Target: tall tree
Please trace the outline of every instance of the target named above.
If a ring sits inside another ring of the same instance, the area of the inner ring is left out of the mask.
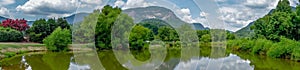
[[[160,40],[165,41],[178,41],[179,40],[179,36],[176,30],[168,26],[163,26],[159,28],[158,31],[158,36]]]
[[[111,47],[111,30],[114,23],[121,13],[121,9],[117,7],[114,8],[108,5],[106,5],[102,10],[102,11],[99,16],[98,19],[96,26],[95,33],[95,43],[97,48],[102,49],[110,49]]]
[[[135,26],[133,29],[132,29],[129,37],[130,43],[130,48],[137,50],[143,49],[144,45],[145,47],[146,41],[150,41],[154,39],[154,34],[151,30],[140,25]]]
[[[278,3],[278,4],[275,10],[277,12],[286,12],[291,13],[292,11],[289,1],[290,0],[280,0]]]
[[[97,24],[98,18],[100,14],[100,10],[94,10],[94,12],[83,18],[85,19],[81,22],[73,24],[73,29],[72,27],[73,35],[72,33],[73,37],[73,43],[90,43],[95,41],[95,25]]]

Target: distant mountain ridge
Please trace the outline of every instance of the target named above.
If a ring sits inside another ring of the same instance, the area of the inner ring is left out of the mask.
[[[90,14],[88,13],[76,13],[78,14],[69,15],[71,16],[63,17],[64,18],[65,18],[68,23],[71,24],[83,21],[84,17]],[[0,21],[2,22],[4,20],[9,19],[1,16],[0,17]],[[31,26],[32,25],[34,21],[27,21],[27,24]],[[76,20],[75,21],[75,19],[76,19]]]
[[[2,23],[2,21],[7,19],[7,18],[0,16],[0,20]]]
[[[186,24],[188,23],[183,21],[179,18],[178,18],[172,10],[163,7],[155,6],[151,6],[147,7],[143,7],[133,8],[123,10],[123,13],[125,13],[132,17],[133,17],[135,23],[141,22],[142,20],[149,19],[160,19],[176,27],[178,27],[182,24]],[[66,17],[64,17],[67,21],[69,24],[78,23],[76,22],[81,22],[84,18],[84,17],[89,15],[91,13],[77,13]],[[205,27],[200,23],[190,23],[190,24],[195,26],[195,29],[200,30],[208,29],[209,28]],[[28,21],[27,23],[30,25],[32,25],[34,21]],[[0,18],[1,21],[7,19],[3,17],[1,17]]]
[[[144,7],[132,8],[124,10],[123,13],[125,13],[132,17],[133,17],[133,18],[136,23],[141,21],[145,19],[151,19],[155,18],[156,19],[160,19],[165,21],[170,24],[175,26],[176,27],[181,26],[179,25],[187,23],[183,21],[176,16],[172,10],[162,7],[154,6],[150,6],[148,7]]]
[[[196,30],[209,30],[209,28],[208,27],[204,27],[201,23],[192,23],[190,24],[194,26]]]

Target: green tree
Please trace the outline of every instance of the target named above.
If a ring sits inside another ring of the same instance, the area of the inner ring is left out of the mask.
[[[163,26],[170,26],[168,23],[163,20],[157,19],[144,19],[146,20],[142,20],[139,24],[147,28],[151,29],[154,33],[156,36],[158,33],[158,29]]]
[[[236,38],[236,36],[234,34],[229,32],[228,30],[227,32],[226,35],[227,33],[226,39],[228,40],[232,40]]]
[[[137,50],[143,49],[147,43],[147,41],[149,41],[154,40],[154,36],[153,36],[154,34],[151,30],[140,25],[138,25],[134,27],[131,32],[129,37],[130,43],[130,48]]]
[[[276,6],[275,12],[286,12],[291,13],[292,11],[292,9],[290,5],[289,0],[280,0],[278,3],[277,8]]]
[[[26,32],[29,36],[30,37],[30,41],[35,42],[43,43],[42,42],[42,40],[53,32],[57,27],[61,27],[62,29],[67,28],[65,29],[70,29],[70,26],[65,19],[61,18],[59,18],[56,20],[52,18],[50,18],[50,20],[49,18],[47,22],[45,19],[40,19],[35,21],[30,29],[29,28]]]
[[[11,28],[5,28],[0,26],[0,42],[19,42],[23,40],[23,34],[21,32]]]
[[[293,31],[292,34],[294,38],[295,39],[299,41],[300,39],[300,6],[299,4],[296,8],[296,10],[293,16],[293,21],[292,21],[294,25],[295,25],[293,30],[291,31]]]
[[[163,26],[159,28],[158,31],[158,36],[160,40],[165,41],[178,41],[179,40],[179,36],[176,31],[176,30],[170,27],[166,26]]]
[[[99,16],[98,19],[96,26],[95,33],[95,43],[97,48],[100,49],[110,49],[111,47],[111,30],[114,23],[121,13],[121,9],[117,7],[115,8],[112,7],[108,5],[106,5],[102,10],[102,11]]]
[[[71,37],[72,37],[70,33],[70,30],[66,29],[62,29],[59,27],[57,28],[56,28],[54,32],[43,40],[43,41],[46,46],[48,50],[55,51],[66,51],[68,48],[68,44],[70,44],[72,42]]]
[[[100,10],[94,10],[94,12],[83,18],[85,19],[81,22],[73,24],[73,29],[72,27],[73,35],[72,33],[73,37],[73,42],[78,43],[90,43],[95,41],[94,36],[95,38],[95,27],[96,29],[95,25],[97,24],[98,18],[100,14]]]
[[[292,22],[291,23],[292,17],[291,19],[291,14],[284,12],[275,12],[270,15],[268,15],[262,18],[257,20],[252,28],[256,34],[256,36],[257,36],[261,35],[266,37],[266,38],[270,40],[279,41],[280,36],[284,36],[291,39],[293,38],[292,33],[293,28],[294,30],[294,26]]]
[[[202,36],[206,34],[210,34],[210,31],[208,30],[197,30],[197,35],[199,39],[200,42],[202,40],[200,40]]]
[[[211,36],[210,34],[206,34],[202,36],[201,35],[200,41],[203,42],[207,43],[212,41]]]
[[[38,42],[41,43],[43,39],[49,35],[51,33],[50,26],[45,19],[40,19],[35,21],[30,29],[26,31],[27,33],[28,35],[29,33],[30,41],[34,42]]]
[[[69,29],[70,29],[70,25],[69,24],[65,18],[58,18],[56,22],[56,25],[54,26],[56,26],[54,29],[58,28],[57,27],[61,27],[62,29],[66,29],[64,28]],[[49,23],[49,20],[48,21]]]

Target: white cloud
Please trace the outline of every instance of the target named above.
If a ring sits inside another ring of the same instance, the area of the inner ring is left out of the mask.
[[[218,18],[220,19],[224,21],[225,21],[225,23],[235,28],[241,27],[246,25],[253,21],[255,18],[256,20],[256,16],[257,16],[254,9],[254,11],[252,11],[252,9],[247,8],[241,9],[229,7],[222,7],[219,9],[219,13],[222,15]],[[235,30],[237,29],[232,29]]]
[[[300,3],[299,2],[298,0],[288,0],[290,1],[290,5],[294,7],[298,6],[296,5]]]
[[[59,14],[69,14],[75,12],[77,8],[79,5],[79,4],[78,0],[31,0],[27,1],[24,5],[20,5],[16,7],[17,12],[18,11],[21,11],[26,14],[43,15],[50,16],[48,15]]]
[[[125,3],[124,7],[121,8],[124,9],[139,7],[143,7],[152,6],[153,4],[148,2],[144,0],[127,0],[126,5]]]
[[[117,7],[122,7],[125,3],[125,2],[121,0],[117,0],[114,4],[114,7],[119,6]]]
[[[7,5],[9,5],[15,3],[15,0],[0,0],[0,6]]]
[[[9,10],[8,9],[4,7],[0,7],[0,16],[7,15],[9,14]]]
[[[183,8],[181,9],[177,9],[175,13],[177,13],[181,19],[186,22],[191,23],[197,22],[192,18],[192,16],[189,8]],[[182,17],[180,17],[180,16],[181,16]]]
[[[71,15],[73,14],[51,14],[46,17],[51,18],[56,17],[54,18],[61,17],[66,17]]]
[[[209,14],[204,12],[200,12],[200,17],[204,17],[209,16]]]
[[[82,3],[91,4],[101,4],[102,2],[102,0],[81,0]]]
[[[217,2],[226,2],[228,0],[214,0]]]

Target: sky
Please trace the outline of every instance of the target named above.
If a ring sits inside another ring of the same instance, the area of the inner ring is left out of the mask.
[[[171,10],[182,20],[189,23],[201,23],[207,27],[212,27],[216,25],[220,25],[220,23],[224,23],[223,27],[228,30],[232,31],[236,31],[246,26],[251,22],[267,14],[270,10],[275,8],[279,0],[0,0],[0,16],[11,18],[24,18],[27,20],[34,20],[42,18],[64,17],[69,16],[75,13],[85,12],[89,13],[96,9],[101,9],[105,5],[117,6],[122,8],[123,10],[126,9],[140,7],[155,6],[159,6],[167,8]],[[298,0],[290,0],[290,4],[295,7],[298,4]],[[215,22],[214,18],[218,20],[218,22]]]

